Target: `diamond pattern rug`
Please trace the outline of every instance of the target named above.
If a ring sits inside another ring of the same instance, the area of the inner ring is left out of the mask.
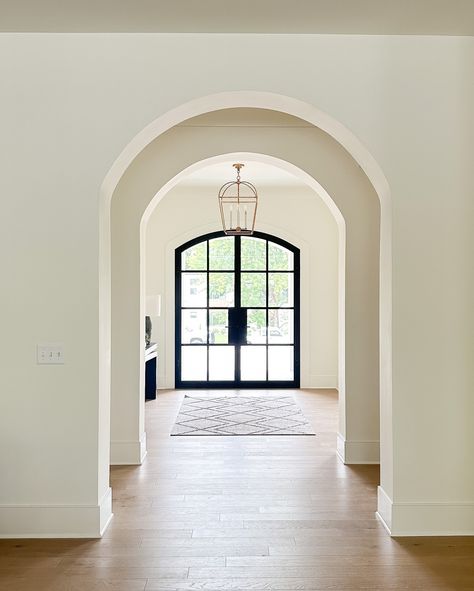
[[[286,396],[277,397],[269,396],[250,397],[234,396],[203,397],[186,395],[171,433],[172,436],[200,435],[217,435],[221,436],[242,435],[315,435],[313,430],[293,398]]]

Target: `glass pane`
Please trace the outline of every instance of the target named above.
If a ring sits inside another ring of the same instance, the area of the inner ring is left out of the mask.
[[[294,380],[293,353],[293,346],[268,346],[268,376],[269,380]]]
[[[266,241],[262,239],[247,237],[241,237],[241,270],[266,270]]]
[[[266,273],[241,273],[241,307],[266,307]]]
[[[205,307],[207,303],[206,273],[182,273],[182,307]]]
[[[269,278],[268,297],[269,301],[268,305],[274,307],[293,307],[294,296],[293,275],[292,273],[269,273]]]
[[[268,262],[269,270],[293,270],[294,266],[294,256],[292,252],[285,248],[275,243],[269,242],[268,251],[268,256],[269,260]]]
[[[255,380],[257,381],[266,380],[266,346],[241,346],[241,379],[245,381]]]
[[[228,342],[228,310],[209,310],[209,335],[210,343],[227,344]]]
[[[202,309],[200,310],[182,310],[181,342],[184,344],[189,344],[207,343],[207,311]]]
[[[207,346],[183,346],[181,349],[181,379],[184,381],[203,381],[207,380]]]
[[[234,243],[235,241],[233,237],[224,237],[222,238],[213,239],[209,241],[209,270],[234,270]]]
[[[266,343],[266,310],[262,309],[247,309],[247,342],[253,344]]]
[[[209,307],[234,307],[234,273],[209,273]]]
[[[231,346],[209,346],[209,380],[235,380],[235,373],[234,369],[235,365],[235,347]]]
[[[207,270],[207,242],[205,241],[191,247],[186,250],[182,252],[181,258],[182,270]]]
[[[279,310],[269,310],[268,315],[268,343],[293,343],[294,327],[294,314],[293,310],[277,309]]]

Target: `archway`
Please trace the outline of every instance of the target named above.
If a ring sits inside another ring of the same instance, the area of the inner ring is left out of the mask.
[[[356,140],[335,122],[324,116],[318,111],[307,105],[302,105],[297,100],[293,110],[287,106],[283,108],[285,97],[277,97],[263,93],[259,98],[253,93],[237,93],[233,96],[219,94],[219,98],[211,97],[210,103],[217,107],[215,100],[227,109],[236,104],[240,106],[244,103],[252,103],[261,101],[257,108],[262,108],[262,102],[273,103],[279,103],[280,108],[285,112],[294,111],[304,111],[306,121],[318,120],[327,128],[332,128],[333,133],[331,138],[347,135],[346,139],[347,148],[359,154],[360,163],[371,176],[372,186],[378,186],[378,195],[380,199],[381,207],[380,225],[381,235],[380,249],[381,253],[380,267],[380,299],[381,303],[380,314],[380,326],[384,329],[383,333],[384,337],[380,343],[381,359],[381,402],[382,432],[384,436],[382,442],[382,481],[386,490],[391,490],[391,427],[390,423],[391,417],[390,384],[390,337],[390,328],[391,324],[390,313],[390,267],[389,263],[390,243],[390,221],[387,210],[388,190],[379,169],[367,153],[361,147]],[[180,165],[172,164],[170,160],[162,150],[160,162],[163,166],[161,171],[163,180],[157,185],[157,178],[153,179],[155,190],[151,196],[148,187],[146,193],[148,202],[142,201],[140,205],[141,209],[137,227],[141,218],[150,204],[156,192],[156,187],[166,187],[173,179],[177,179],[192,165],[189,160],[189,154],[185,154]],[[124,169],[126,163],[130,156],[127,150],[123,155],[122,161],[114,166],[103,187],[103,237],[106,237],[109,228],[107,217],[107,202],[114,190],[114,183],[117,178],[117,172],[120,168]],[[146,159],[142,153],[137,155],[135,159],[131,164],[127,172],[134,174],[146,168]],[[333,141],[333,149],[343,151],[342,158],[349,167],[358,166],[353,158],[349,157],[346,150],[341,150],[341,144]],[[177,137],[173,137],[173,135],[184,135],[179,133],[175,134],[170,130],[162,135],[162,139],[167,140],[168,156],[170,146],[176,146]],[[125,179],[127,175],[123,175],[121,185],[116,193],[123,196],[131,188],[127,184],[131,177]],[[154,126],[155,130],[167,125],[174,117],[178,117],[177,112],[173,112],[170,116],[161,120]],[[106,359],[110,349],[106,337],[107,329],[102,334],[102,354]],[[107,310],[107,280],[103,286],[101,301],[103,306],[102,312]],[[101,363],[101,370],[103,377],[102,384],[107,391],[107,369],[106,364]],[[346,460],[357,462],[357,449],[353,448],[353,459],[347,457],[347,450],[342,449],[342,454]],[[304,157],[302,161],[299,170],[306,170],[308,175],[312,167],[309,161],[304,162]],[[183,112],[187,109],[193,109],[198,111],[203,108],[203,103],[198,101],[193,105],[187,105]],[[152,129],[147,129],[147,133],[141,134],[136,143],[134,149],[147,138]],[[129,238],[139,246],[139,233],[136,229]],[[135,319],[140,317],[139,296],[137,299],[138,305],[134,311]],[[138,462],[142,454],[141,444],[139,440],[132,443],[138,444]],[[102,260],[105,264],[108,253],[105,247],[102,253]],[[294,161],[286,150],[283,160]],[[139,355],[135,354],[138,359],[134,360],[136,366],[140,367]],[[211,147],[211,154],[216,152],[216,145]],[[348,253],[351,252],[350,245],[352,237],[348,242]],[[118,215],[122,215],[128,211],[126,207]],[[272,156],[275,157],[275,150],[270,150]],[[193,154],[194,163],[199,159]],[[133,463],[137,461],[137,454],[134,461],[125,463]],[[108,275],[106,273],[101,276],[106,279]],[[288,104],[292,104],[292,99],[288,99]],[[212,110],[208,104],[206,111]],[[214,143],[219,144],[218,137]],[[240,140],[236,145],[242,145]],[[287,146],[290,152],[292,146]],[[374,443],[369,440],[364,443]],[[357,255],[361,255],[360,249]],[[265,103],[264,108],[269,106]],[[208,152],[207,158],[211,157]],[[362,182],[359,177],[358,182]],[[122,255],[126,254],[122,250]],[[359,444],[364,442],[359,440]]]
[[[155,201],[151,203],[143,222],[146,227],[146,295],[161,294],[163,304],[160,319],[154,319],[154,340],[158,342],[165,357],[159,365],[159,383],[162,388],[174,388],[175,368],[174,358],[175,350],[174,312],[175,250],[188,241],[221,228],[216,215],[215,179],[220,180],[234,160],[245,161],[247,173],[258,185],[261,196],[257,226],[259,230],[280,238],[296,246],[300,251],[301,280],[300,284],[301,318],[310,320],[301,323],[301,388],[338,388],[337,343],[344,349],[344,299],[338,302],[337,287],[344,293],[345,225],[342,216],[323,187],[303,171],[285,161],[264,154],[248,153],[232,153],[210,158],[194,164],[186,170],[184,178],[176,183],[172,182],[156,195],[159,205],[154,209]],[[338,315],[341,320],[338,337]],[[209,173],[213,179],[209,184]]]

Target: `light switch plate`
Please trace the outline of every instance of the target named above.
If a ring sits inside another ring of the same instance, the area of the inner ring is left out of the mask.
[[[63,343],[43,343],[37,345],[37,364],[52,364],[56,365],[60,364],[64,364],[64,348]]]

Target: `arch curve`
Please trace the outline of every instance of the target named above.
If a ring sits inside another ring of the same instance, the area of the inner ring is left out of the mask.
[[[382,207],[389,206],[391,197],[388,182],[380,166],[368,150],[352,132],[340,122],[315,106],[295,98],[275,93],[259,91],[228,91],[200,97],[179,106],[163,114],[148,125],[127,144],[106,175],[100,189],[100,204],[108,205],[121,177],[139,153],[150,143],[160,135],[186,120],[203,114],[219,110],[237,108],[252,108],[278,111],[304,120],[325,132],[343,146],[364,171],[374,187],[380,199]]]

